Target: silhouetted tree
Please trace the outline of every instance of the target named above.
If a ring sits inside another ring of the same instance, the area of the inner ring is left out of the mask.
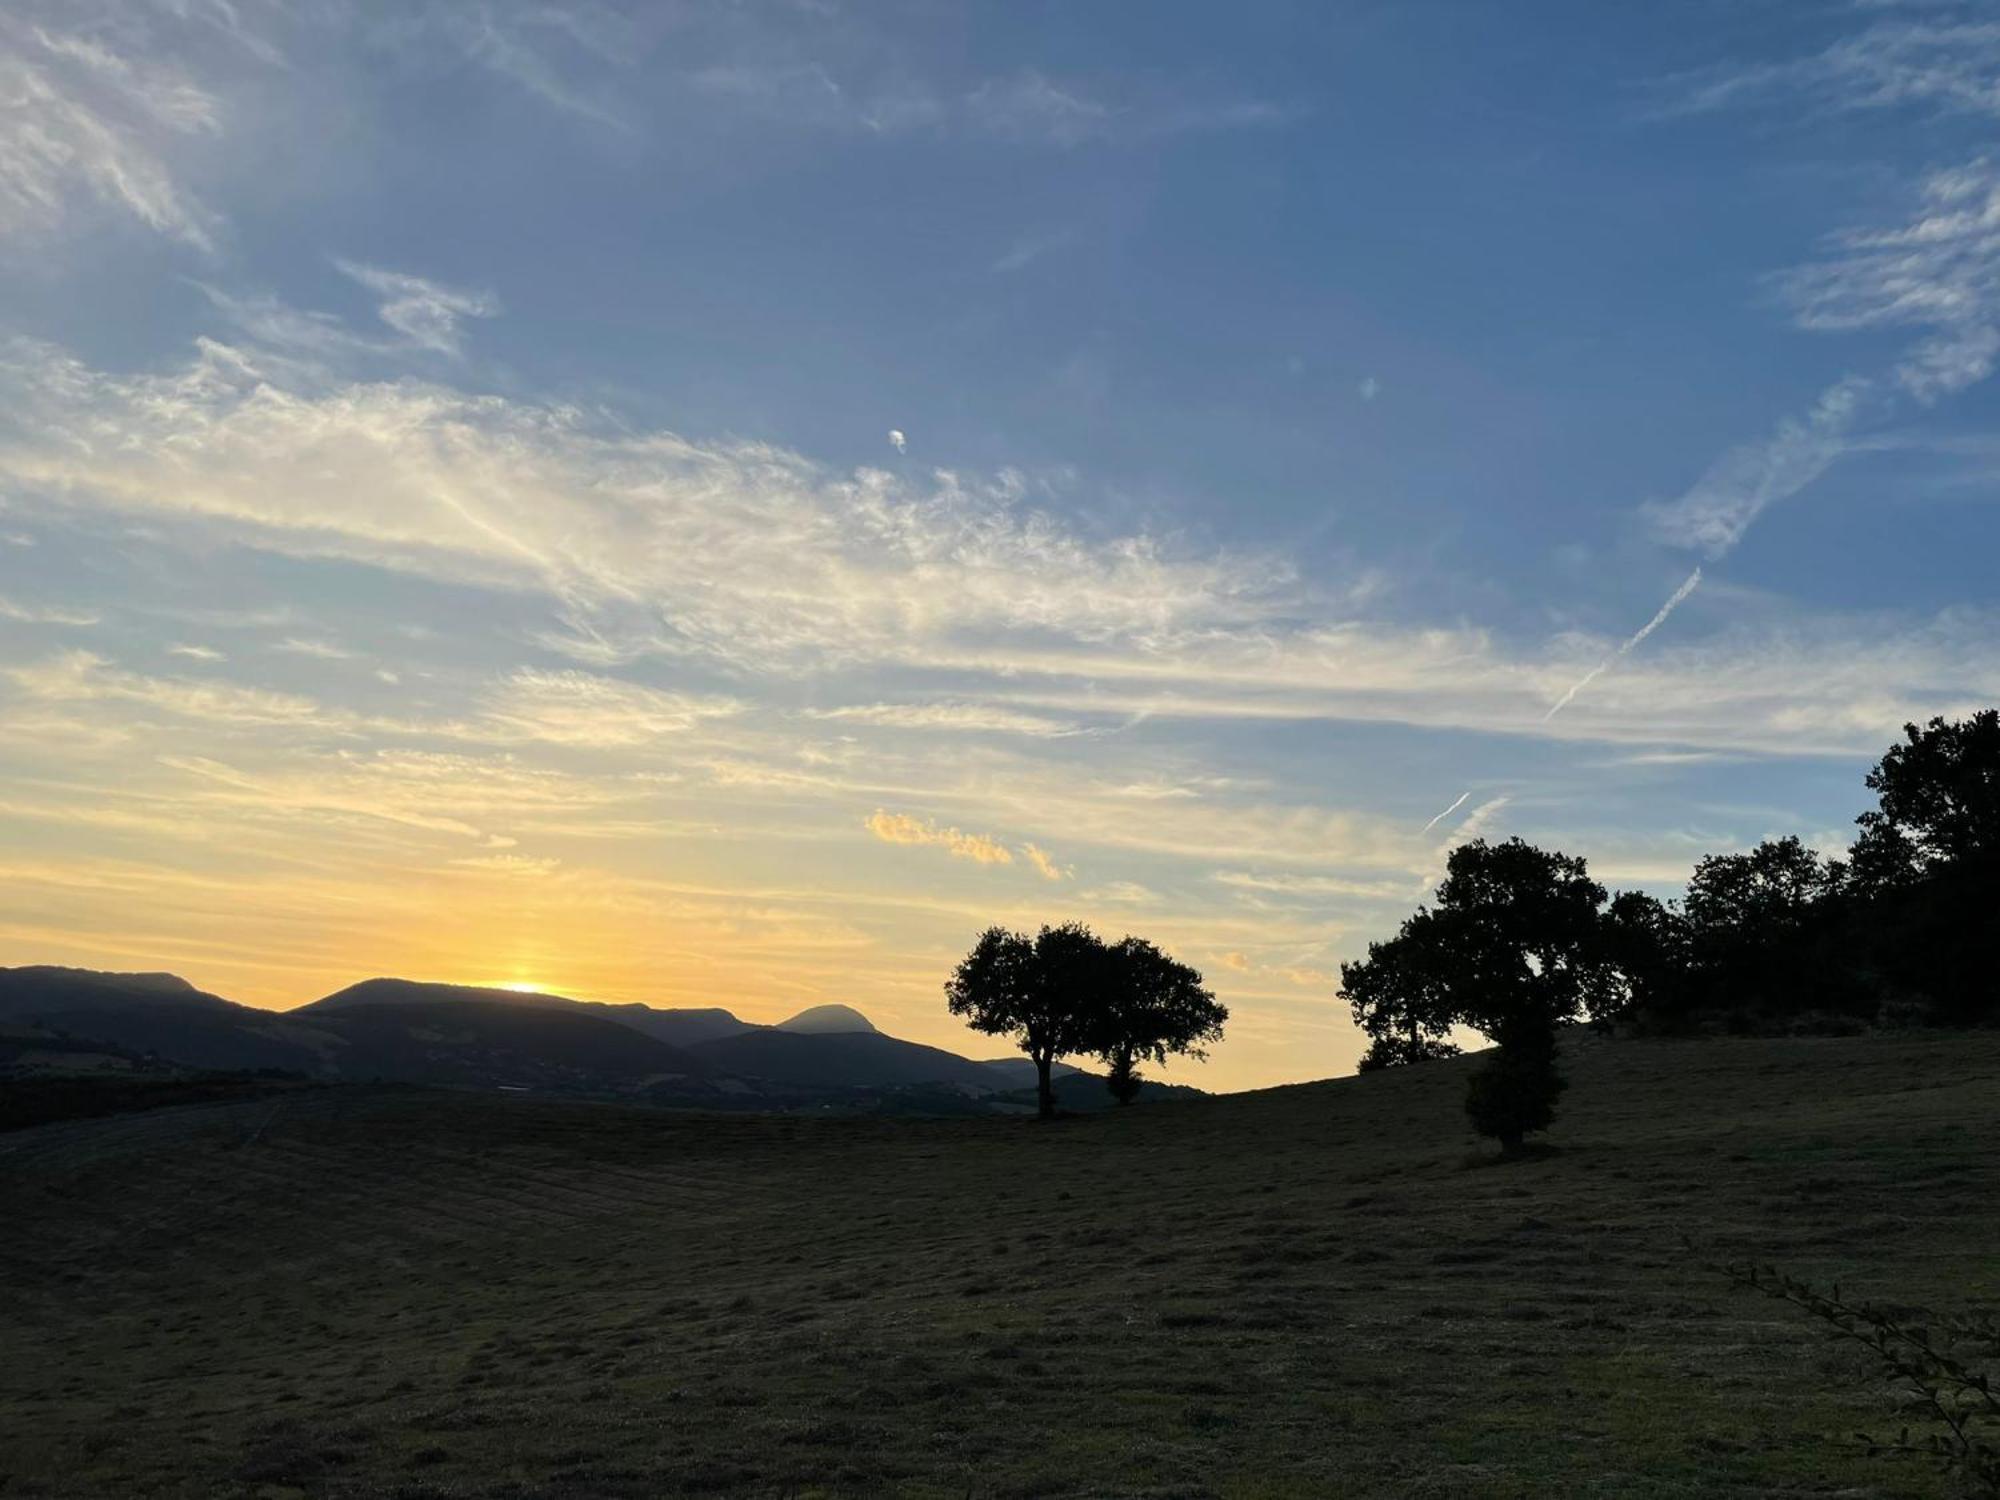
[[[1497,1043],[1500,1050],[1471,1079],[1466,1106],[1477,1128],[1513,1150],[1527,1132],[1547,1127],[1563,1083],[1555,1065],[1557,1029],[1586,1014],[1611,1014],[1622,999],[1621,977],[1607,955],[1600,917],[1606,891],[1588,876],[1585,861],[1512,839],[1494,846],[1477,839],[1453,851],[1433,909],[1419,909],[1390,944],[1372,947],[1369,959],[1343,968],[1344,994],[1371,1018],[1385,1022],[1376,1040],[1397,1035],[1413,1039],[1412,1051],[1453,1024],[1471,1026]]]
[[[1557,1049],[1553,1031],[1521,1034],[1485,1059],[1468,1080],[1466,1111],[1478,1133],[1498,1140],[1506,1152],[1519,1151],[1526,1134],[1545,1130],[1554,1121],[1556,1100],[1568,1084],[1557,1067]]]
[[[1349,1002],[1355,1023],[1372,1039],[1357,1068],[1361,1072],[1456,1055],[1462,1050],[1449,1038],[1455,1014],[1447,984],[1448,968],[1426,961],[1440,946],[1433,929],[1439,921],[1434,914],[1420,907],[1395,938],[1369,945],[1366,959],[1342,964],[1340,998]]]
[[[945,985],[950,1011],[983,1033],[1011,1037],[1036,1065],[1039,1115],[1046,1120],[1056,1112],[1050,1069],[1059,1057],[1095,1050],[1103,1038],[1102,999],[1110,985],[1108,949],[1101,939],[1080,923],[1044,927],[1033,937],[996,927],[985,931]]]
[[[1872,851],[1884,866],[1906,865],[1910,876],[1922,876],[1947,866],[1989,868],[2000,861],[2000,710],[1986,709],[1958,722],[1934,717],[1925,728],[1905,724],[1905,742],[1891,747],[1866,778],[1866,786],[1878,796],[1878,808],[1856,819],[1864,831],[1855,851],[1877,839],[1894,843],[1896,852]]]
[[[1106,1088],[1119,1105],[1125,1105],[1134,1101],[1144,1085],[1144,1080],[1137,1070],[1135,1057],[1128,1051],[1116,1051],[1107,1058]]]
[[[1163,1064],[1169,1055],[1204,1057],[1206,1044],[1220,1039],[1229,1012],[1204,985],[1200,972],[1175,960],[1145,939],[1128,936],[1107,950],[1109,982],[1096,1011],[1099,1034],[1093,1049],[1107,1065],[1107,1087],[1121,1106],[1135,1098],[1144,1081],[1136,1065],[1142,1060]]]
[[[1876,1001],[1860,982],[1855,943],[1840,917],[1847,869],[1842,861],[1828,860],[1790,836],[1762,842],[1747,853],[1707,856],[1695,866],[1683,905],[1688,942],[1689,982],[1698,988],[1703,1006],[1723,1012],[1735,1029],[1764,1030],[1773,1019],[1814,1011],[1872,1011]]]
[[[1628,891],[1615,894],[1603,916],[1604,955],[1623,979],[1625,994],[1618,1015],[1642,1018],[1650,1025],[1673,1026],[1682,1021],[1694,996],[1689,979],[1687,922],[1676,908],[1644,892]]]
[[[1863,910],[1869,957],[1894,1002],[1914,998],[1932,1021],[1960,1023],[1990,1020],[2000,1011],[2000,993],[1992,979],[1994,910],[2000,906],[2000,712],[1989,708],[1957,722],[1934,717],[1927,726],[1905,725],[1903,742],[1891,747],[1866,778],[1879,806],[1856,819],[1862,831],[1853,849],[1853,888]]]

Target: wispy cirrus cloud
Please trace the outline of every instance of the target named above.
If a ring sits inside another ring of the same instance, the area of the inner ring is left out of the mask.
[[[42,661],[9,669],[6,674],[20,691],[40,700],[63,702],[116,701],[204,720],[219,726],[312,725],[343,728],[353,722],[352,716],[341,710],[331,710],[303,695],[183,678],[156,678],[119,669],[99,654],[83,650],[61,652]]]
[[[382,298],[378,311],[381,320],[415,347],[455,357],[462,352],[460,325],[467,318],[493,318],[500,310],[499,300],[489,293],[451,287],[417,275],[343,259],[334,260],[340,271]]]
[[[218,98],[175,64],[144,51],[143,17],[133,15],[116,28],[68,29],[54,17],[45,25],[19,13],[0,17],[0,235],[14,236],[60,228],[84,199],[118,211],[153,230],[202,251],[213,250],[218,219],[180,180],[171,160],[181,144],[221,131],[222,106]]]
[[[678,736],[707,722],[734,717],[743,711],[743,704],[732,698],[665,691],[584,672],[524,669],[507,676],[482,704],[484,722],[502,734],[563,745],[598,748],[641,746],[666,737]]]
[[[102,622],[102,616],[98,611],[74,609],[58,606],[24,604],[0,594],[0,618],[22,623],[80,627],[94,626]]]
[[[851,723],[891,729],[931,732],[1016,735],[1038,738],[1059,738],[1085,732],[1074,722],[988,703],[951,701],[931,703],[880,703],[807,710],[808,717],[826,721]]]
[[[1904,18],[1877,22],[1812,54],[1774,62],[1720,64],[1671,77],[1660,86],[1662,114],[1694,114],[1766,105],[1838,112],[1907,109],[1977,115],[2000,115],[2000,24],[1960,18],[1978,11],[1977,5],[1959,16]]]

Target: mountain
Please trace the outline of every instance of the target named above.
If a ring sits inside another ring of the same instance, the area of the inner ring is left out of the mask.
[[[346,1003],[326,1014],[321,1023],[337,1042],[327,1060],[329,1069],[349,1080],[379,1079],[417,1083],[621,1092],[664,1086],[678,1095],[694,1084],[704,1093],[717,1070],[711,1063],[615,1021],[564,1008],[471,1000],[461,998]]]
[[[581,1000],[547,993],[387,978],[365,980],[298,1008],[293,1014],[340,1010],[362,1005],[417,1002],[468,1002],[529,1007],[574,1009],[617,1022],[660,1041],[682,1047],[713,1038],[738,1034],[754,1029],[723,1008],[657,1008],[637,1002],[616,1003]]]
[[[146,1070],[184,1076],[187,1070],[280,1070],[320,1082],[393,1082],[479,1088],[525,1088],[684,1106],[935,1114],[1014,1112],[1034,1088],[1034,1066],[1022,1057],[982,1062],[880,1033],[860,1012],[844,1005],[815,1006],[779,1026],[753,1026],[718,1008],[672,1010],[493,988],[379,978],[366,980],[287,1012],[240,1005],[164,973],[126,974],[37,966],[0,970],[0,1027],[15,1027],[0,1063],[13,1073]],[[1057,1094],[1066,1107],[1091,1111],[1109,1103],[1098,1077],[1059,1063]]]
[[[319,1028],[201,991],[177,976],[155,973],[116,973],[44,966],[0,969],[0,1019],[36,1022],[51,1031],[106,1043],[120,1050],[163,1058],[185,1066],[210,1069],[274,1068],[305,1072],[320,1072],[331,1039]]]
[[[61,1015],[73,1011],[198,1008],[220,1013],[242,1008],[232,1002],[199,990],[179,976],[157,972],[126,973],[42,965],[0,969],[0,1019]]]
[[[947,1084],[989,1092],[996,1088],[994,1076],[984,1065],[940,1049],[885,1036],[874,1030],[800,1034],[777,1028],[766,1028],[699,1044],[688,1050],[727,1072],[798,1086],[861,1088],[901,1087],[926,1084]]]
[[[878,1029],[859,1011],[843,1004],[824,1004],[809,1008],[777,1024],[776,1029],[791,1033],[811,1035],[864,1033],[879,1034]]]

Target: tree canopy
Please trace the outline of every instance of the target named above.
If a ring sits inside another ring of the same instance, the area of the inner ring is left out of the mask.
[[[979,1031],[1011,1037],[1037,1066],[1038,1112],[1045,1118],[1054,1114],[1052,1064],[1065,1055],[1096,1055],[1106,1061],[1112,1093],[1124,1103],[1139,1092],[1139,1061],[1163,1062],[1171,1054],[1205,1055],[1204,1048],[1220,1037],[1229,1013],[1205,986],[1198,971],[1175,960],[1144,939],[1128,937],[1109,945],[1082,923],[1045,926],[1032,936],[995,927],[985,931],[945,985],[949,1009]]]
[[[1500,1044],[1501,1054],[1473,1079],[1467,1107],[1479,1129],[1515,1147],[1525,1132],[1547,1127],[1562,1083],[1554,1065],[1556,1031],[1564,1023],[1616,1007],[1623,999],[1624,985],[1605,945],[1599,914],[1607,893],[1590,877],[1582,859],[1538,848],[1517,838],[1496,844],[1476,839],[1453,850],[1434,907],[1420,907],[1392,940],[1371,945],[1366,959],[1342,965],[1342,995],[1372,1042],[1363,1067],[1381,1067],[1452,1054],[1452,1028],[1473,1028]]]
[[[1145,939],[1129,936],[1107,949],[1108,982],[1099,1015],[1100,1033],[1091,1049],[1107,1066],[1107,1085],[1121,1105],[1135,1098],[1143,1081],[1135,1066],[1140,1060],[1163,1064],[1171,1053],[1205,1057],[1207,1044],[1220,1040],[1229,1012],[1204,985],[1201,973],[1176,960]]]

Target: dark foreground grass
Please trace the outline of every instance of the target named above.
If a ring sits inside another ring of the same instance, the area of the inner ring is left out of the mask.
[[[1935,1473],[1858,1456],[1844,1436],[1885,1422],[1885,1399],[1818,1327],[1696,1265],[1681,1236],[1882,1301],[1993,1308],[2000,1296],[2000,1034],[1805,1041],[1579,1042],[1552,1153],[1484,1166],[1460,1114],[1464,1064],[1057,1122],[881,1122],[675,1115],[472,1095],[356,1090],[47,1127],[0,1140],[0,1496],[579,1496],[904,1494],[938,1496],[1917,1496],[1949,1493]]]

